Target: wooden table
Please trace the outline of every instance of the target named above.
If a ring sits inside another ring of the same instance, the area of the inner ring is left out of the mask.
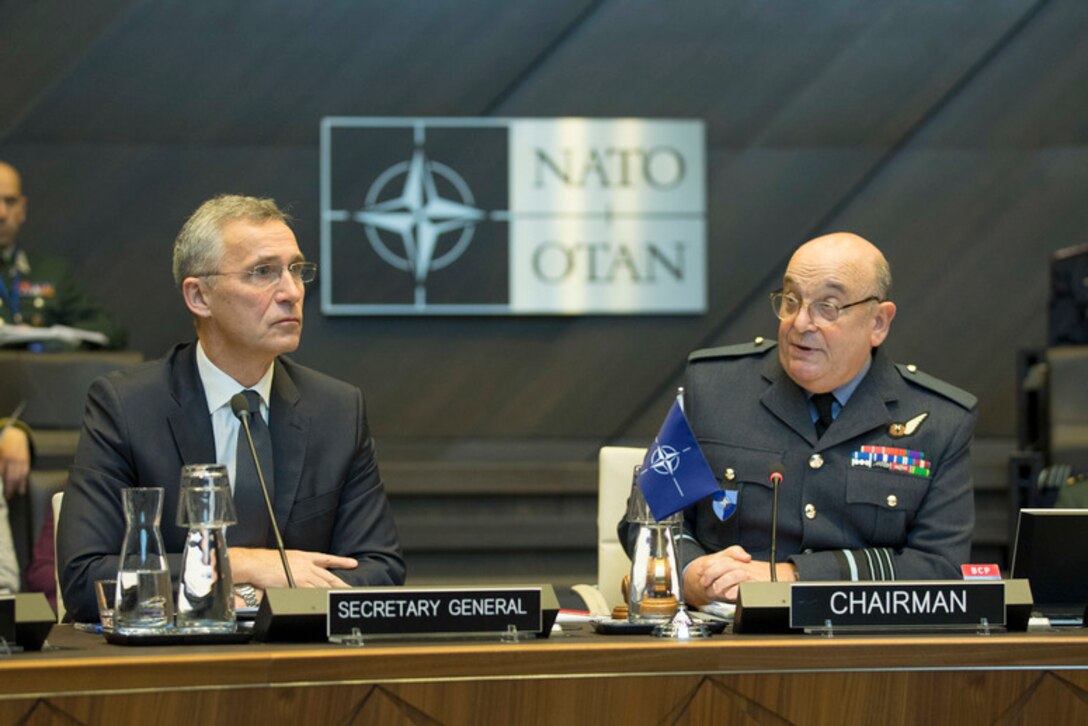
[[[508,644],[490,641],[375,642],[359,647],[324,644],[133,648],[107,645],[102,638],[57,625],[50,635],[51,650],[0,659],[0,723],[56,724],[281,724],[610,724],[706,723],[893,724],[1088,723],[1088,631],[900,636],[718,636],[703,642],[672,643],[641,636],[599,636],[582,628],[550,639]]]

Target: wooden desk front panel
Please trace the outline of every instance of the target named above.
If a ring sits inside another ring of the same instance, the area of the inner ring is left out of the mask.
[[[55,631],[71,650],[17,657],[0,662],[0,723],[51,724],[187,723],[300,724],[477,724],[690,723],[905,724],[1088,723],[1088,637],[1016,635],[890,639],[866,638],[718,638],[706,643],[670,644],[640,639],[569,638],[510,646],[491,643],[410,646],[367,646],[358,650],[328,646],[251,646],[205,649],[121,649]]]

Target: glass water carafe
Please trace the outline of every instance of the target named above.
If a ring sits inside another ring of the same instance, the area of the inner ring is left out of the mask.
[[[177,624],[179,628],[213,632],[235,630],[235,617],[232,577],[226,535],[227,527],[237,521],[225,470],[217,486],[182,486],[179,510],[185,507],[188,532],[183,553],[177,603]],[[205,484],[215,480],[206,479]]]
[[[121,553],[115,601],[115,629],[120,633],[133,633],[172,627],[174,613],[170,573],[160,529],[164,489],[153,487],[132,487],[122,490],[126,527]]]

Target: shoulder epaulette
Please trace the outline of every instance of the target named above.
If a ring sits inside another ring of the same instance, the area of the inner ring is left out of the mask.
[[[1059,261],[1082,255],[1088,253],[1088,244],[1082,244],[1060,249],[1053,253],[1052,258],[1055,261]]]
[[[897,364],[897,368],[905,380],[932,391],[956,403],[966,409],[971,410],[976,407],[978,400],[976,396],[964,390],[931,375],[923,372],[914,364]]]
[[[688,363],[704,360],[735,358],[764,353],[776,347],[776,342],[760,336],[750,342],[741,344],[696,350],[689,354]]]

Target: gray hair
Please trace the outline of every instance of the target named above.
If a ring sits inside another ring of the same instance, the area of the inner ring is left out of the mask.
[[[174,243],[172,268],[175,284],[180,288],[185,278],[215,271],[222,259],[224,251],[222,245],[222,230],[230,221],[243,220],[257,224],[278,221],[287,224],[291,217],[280,209],[273,199],[238,195],[220,195],[203,203],[186,221]]]
[[[876,288],[875,293],[880,299],[885,301],[890,299],[892,288],[892,278],[889,264],[885,258],[881,255],[876,265],[875,276]]]

